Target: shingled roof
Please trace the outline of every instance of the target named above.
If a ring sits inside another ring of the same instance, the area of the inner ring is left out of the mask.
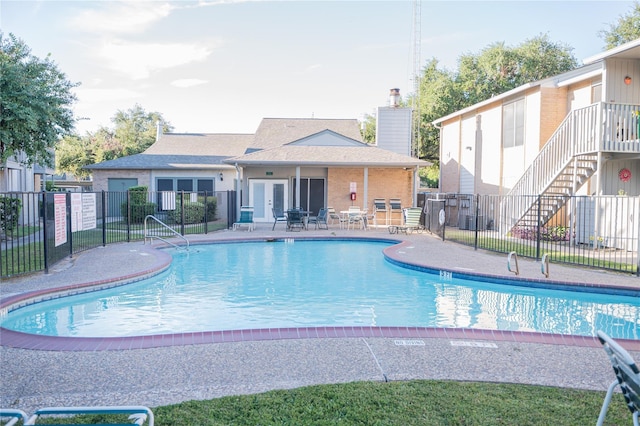
[[[132,155],[87,166],[84,168],[92,170],[103,170],[112,169],[116,170],[135,169],[141,170],[160,169],[218,169],[229,166],[223,160],[232,156],[242,155],[253,140],[253,134],[191,134],[169,133],[161,136],[157,141],[141,154]]]

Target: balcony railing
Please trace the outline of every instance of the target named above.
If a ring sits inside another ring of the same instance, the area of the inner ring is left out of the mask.
[[[608,152],[636,153],[640,152],[640,105],[620,104],[603,103],[602,124],[603,133],[601,150]]]

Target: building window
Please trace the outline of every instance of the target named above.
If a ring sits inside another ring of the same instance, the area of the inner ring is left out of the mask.
[[[503,145],[505,148],[525,145],[524,144],[524,128],[525,116],[524,99],[520,99],[503,105]]]
[[[194,190],[200,192],[206,191],[210,193],[214,191],[214,179],[181,178],[158,178],[156,187],[158,191],[175,191],[194,192]]]

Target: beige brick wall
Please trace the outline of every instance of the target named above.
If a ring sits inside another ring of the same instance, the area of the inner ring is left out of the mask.
[[[108,178],[133,179],[138,179],[138,186],[144,186],[151,187],[150,176],[149,171],[139,170],[107,170],[103,171],[97,170],[93,170],[93,190],[97,192],[102,191],[108,191]]]
[[[540,136],[539,147],[542,148],[556,130],[567,114],[567,88],[541,88],[540,121]]]
[[[355,205],[372,210],[374,198],[383,198],[387,200],[391,198],[401,198],[403,207],[409,207],[413,205],[412,191],[413,187],[413,170],[405,170],[401,168],[368,168],[368,200],[364,200],[364,170],[360,168],[329,168],[327,183],[327,206],[334,207],[336,211],[345,210],[351,205]],[[357,182],[357,200],[352,204],[350,197],[350,182]]]

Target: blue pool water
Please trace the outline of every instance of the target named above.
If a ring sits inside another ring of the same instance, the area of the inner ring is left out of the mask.
[[[110,289],[60,298],[27,306],[8,313],[2,320],[1,327],[34,334],[59,336],[110,337],[237,329],[318,326],[395,326],[450,327],[528,331],[593,336],[599,328],[615,338],[638,339],[640,334],[640,297],[542,289],[464,280],[403,268],[385,260],[382,251],[390,243],[351,241],[296,241],[219,244],[198,246],[190,253],[176,252],[170,269],[150,279]]]

